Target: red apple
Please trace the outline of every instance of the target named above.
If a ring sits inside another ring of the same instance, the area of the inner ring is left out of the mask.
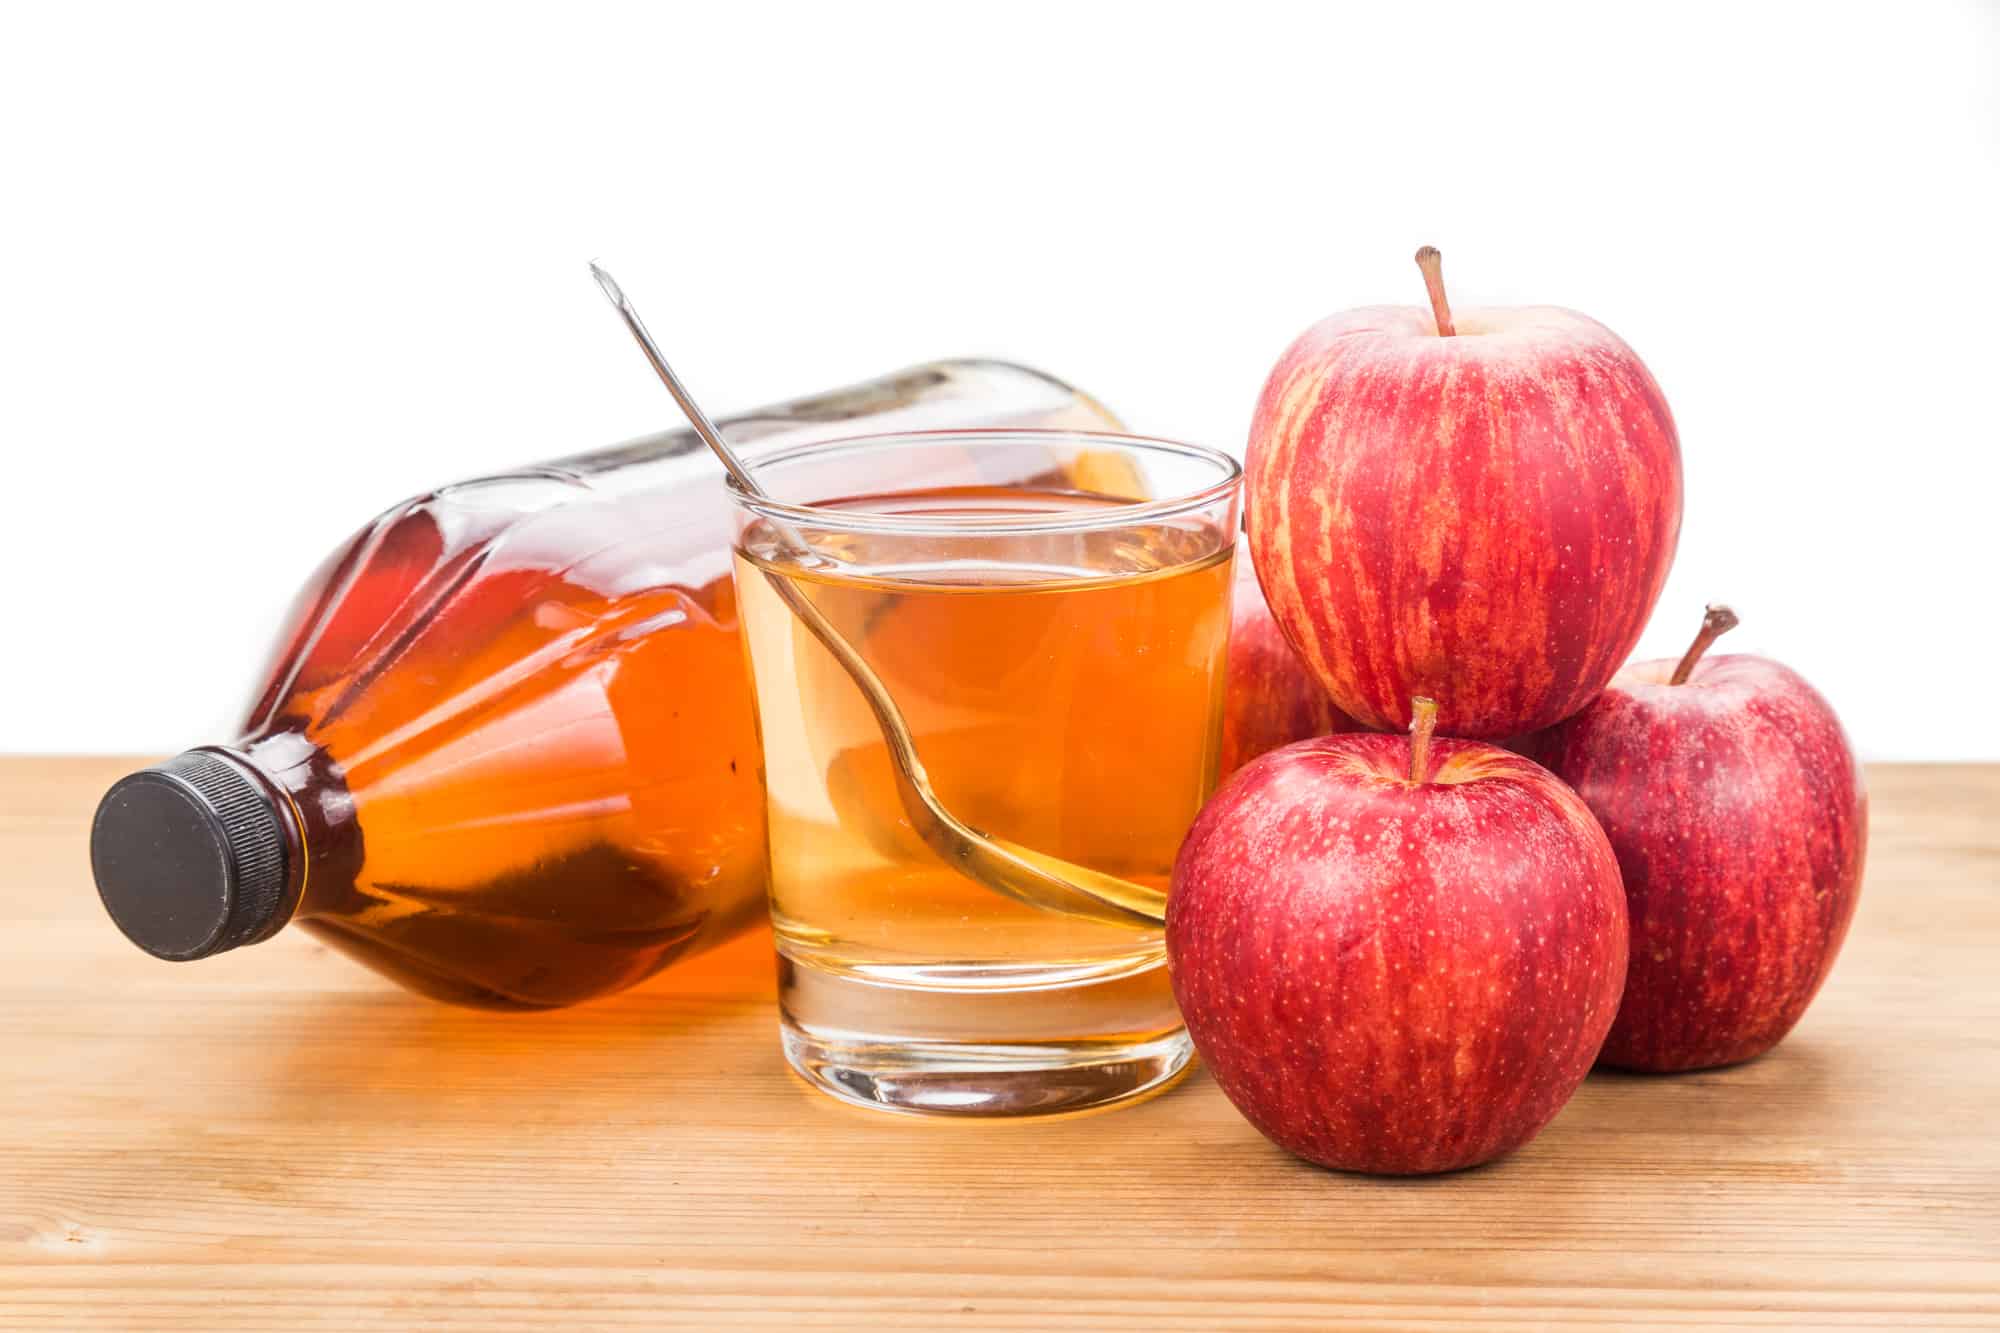
[[[1833,966],[1858,901],[1867,838],[1867,800],[1863,778],[1842,728],[1827,702],[1797,674],[1772,660],[1753,656],[1702,657],[1712,640],[1737,622],[1733,612],[1717,606],[1683,660],[1634,663],[1584,712],[1523,745],[1575,788],[1605,828],[1617,855],[1629,903],[1632,954],[1623,1001],[1601,1057],[1606,1065],[1664,1073],[1749,1060],[1771,1048],[1796,1025]]]
[[[1239,551],[1227,664],[1227,690],[1223,724],[1220,774],[1225,777],[1261,754],[1301,739],[1359,728],[1333,704],[1323,685],[1286,642],[1258,586],[1251,560]]]
[[[1175,862],[1165,925],[1172,986],[1193,1041],[1220,1088],[1252,1124],[1283,1147],[1320,1165],[1381,1174],[1432,1173],[1479,1164],[1526,1143],[1561,1109],[1589,1070],[1616,1010],[1628,957],[1624,897],[1610,845],[1575,793],[1537,764],[1486,743],[1429,739],[1437,710],[1419,705],[1413,737],[1358,733],[1303,741],[1256,759],[1225,784],[1198,816]]]
[[[1497,739],[1544,727],[1579,710],[1602,690],[1635,646],[1668,572],[1680,529],[1683,478],[1676,432],[1662,392],[1634,352],[1608,329],[1581,314],[1552,307],[1474,309],[1451,318],[1434,249],[1419,251],[1434,308],[1371,306],[1332,316],[1307,331],[1282,355],[1263,389],[1249,436],[1246,498],[1252,553],[1274,615],[1341,709],[1367,728],[1402,729],[1414,694],[1437,698],[1444,732]]]

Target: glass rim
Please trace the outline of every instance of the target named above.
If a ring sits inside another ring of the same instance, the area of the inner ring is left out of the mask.
[[[900,514],[791,502],[751,495],[733,476],[724,478],[733,504],[758,516],[827,530],[968,535],[982,532],[1037,533],[1102,530],[1175,517],[1223,501],[1243,483],[1243,465],[1230,454],[1211,447],[1156,437],[1105,431],[1046,428],[972,428],[876,433],[789,445],[749,462],[752,472],[805,459],[875,451],[891,447],[945,443],[1041,443],[1060,441],[1140,453],[1169,454],[1219,467],[1221,476],[1206,487],[1166,497],[1125,501],[1109,497],[1103,507],[1080,512],[1049,514]]]

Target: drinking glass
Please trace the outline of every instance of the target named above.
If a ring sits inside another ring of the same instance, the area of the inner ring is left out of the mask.
[[[1180,840],[1216,780],[1241,471],[1233,458],[1207,448],[1120,435],[1052,431],[957,431],[867,437],[782,450],[757,461],[768,500],[731,488],[736,510],[735,577],[752,671],[764,760],[784,1054],[807,1082],[849,1101],[902,1110],[966,1114],[1049,1113],[1110,1103],[1162,1085],[1185,1066],[1191,1048],[1169,992],[1160,927],[1025,905],[969,878],[932,851],[905,815],[884,733],[859,688],[772,586],[781,579],[809,599],[876,672],[905,717],[940,804],[981,833],[1163,890]]]

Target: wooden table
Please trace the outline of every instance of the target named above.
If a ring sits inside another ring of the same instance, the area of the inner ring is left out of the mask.
[[[461,1012],[411,997],[298,934],[195,965],[160,964],[124,944],[99,910],[87,876],[83,829],[96,797],[125,761],[11,758],[0,772],[0,1328],[629,1327],[1243,1329],[1320,1326],[1340,1316],[1381,1327],[1612,1325],[2000,1326],[2000,768],[1877,767],[1871,868],[1847,951],[1815,1009],[1779,1051],[1744,1068],[1673,1078],[1595,1075],[1540,1139],[1504,1163],[1452,1177],[1392,1182],[1331,1174],[1298,1162],[1260,1139],[1199,1072],[1145,1104],[1066,1120],[971,1125],[906,1119],[842,1107],[787,1076],[777,1049],[767,938],[751,937],[611,1001],[538,1017]]]

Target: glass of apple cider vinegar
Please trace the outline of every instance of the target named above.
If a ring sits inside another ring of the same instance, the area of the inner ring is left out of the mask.
[[[734,571],[755,689],[768,799],[772,910],[779,956],[782,1038],[787,1059],[811,1084],[849,1101],[899,1110],[984,1115],[1051,1113],[1102,1105],[1158,1087],[1184,1067],[1191,1049],[1170,994],[1160,929],[1025,905],[967,877],[932,851],[905,815],[884,734],[859,687],[773,588],[782,579],[809,600],[872,667],[903,714],[940,804],[983,834],[1164,891],[1181,838],[1215,782],[1241,473],[1233,458],[1205,448],[1128,436],[1049,431],[963,431],[862,438],[790,449],[758,460],[769,501],[732,488],[738,516]]]

